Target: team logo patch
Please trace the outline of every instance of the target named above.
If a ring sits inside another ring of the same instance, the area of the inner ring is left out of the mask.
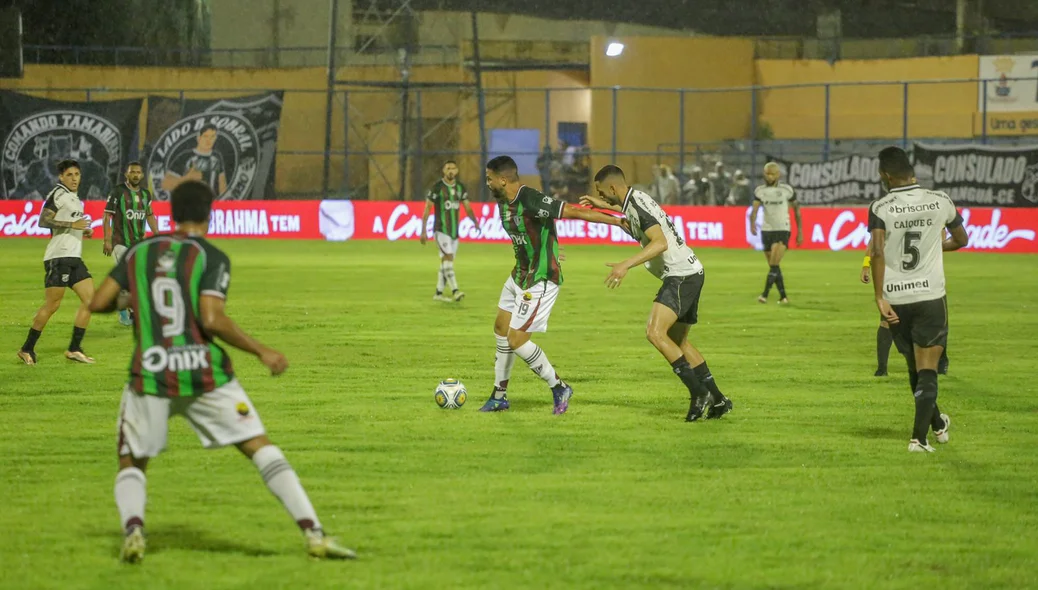
[[[9,198],[30,199],[42,199],[58,182],[56,164],[65,158],[79,161],[82,177],[79,194],[82,199],[101,199],[110,191],[110,178],[119,175],[122,137],[119,127],[111,121],[96,114],[77,110],[50,110],[32,114],[16,122],[3,142],[0,166],[4,192]]]
[[[66,283],[68,283],[70,276],[69,274],[63,274],[61,277],[61,282]]]
[[[164,132],[157,142],[148,165],[148,172],[153,182],[157,198],[167,201],[173,188],[185,180],[197,180],[209,185],[220,199],[241,199],[250,197],[256,179],[259,160],[260,141],[252,122],[237,112],[206,112],[183,118]]]
[[[173,271],[176,260],[176,255],[172,250],[168,250],[158,257],[156,272],[167,273]]]
[[[236,410],[240,416],[244,416],[248,415],[250,411],[249,406],[243,402],[239,402],[236,406]]]
[[[531,293],[526,291],[523,295],[523,300],[526,301],[531,301],[533,297]]]

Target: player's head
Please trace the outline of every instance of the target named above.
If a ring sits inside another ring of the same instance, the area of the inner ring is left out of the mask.
[[[510,156],[502,155],[494,158],[489,161],[486,166],[486,183],[492,194],[495,198],[502,199],[506,198],[506,192],[505,188],[507,184],[518,182],[518,168],[516,163]]]
[[[622,170],[618,166],[612,165],[606,165],[597,172],[594,178],[594,183],[595,189],[599,195],[611,203],[616,204],[620,203],[627,193],[628,189],[625,176]]]
[[[140,185],[144,175],[142,165],[138,161],[133,161],[128,164],[125,172],[125,176],[127,181],[131,187],[136,187]]]
[[[212,150],[215,144],[218,134],[216,126],[210,123],[203,126],[199,131],[197,138],[197,147],[199,151],[208,152]]]
[[[81,171],[78,161],[71,159],[66,159],[58,162],[57,169],[60,182],[71,191],[76,192],[81,182]]]
[[[197,224],[203,233],[207,230],[213,201],[215,196],[211,187],[200,181],[189,180],[178,185],[172,192],[170,200],[173,221],[178,225],[191,224]]]
[[[764,166],[763,175],[766,184],[771,185],[776,184],[781,177],[781,167],[775,162],[769,162]]]
[[[913,183],[915,175],[914,168],[907,153],[899,147],[891,146],[879,151],[879,171],[881,182],[887,190],[895,187]]]
[[[453,160],[448,160],[444,162],[442,169],[443,178],[450,182],[452,182],[458,175],[459,169],[457,163]]]

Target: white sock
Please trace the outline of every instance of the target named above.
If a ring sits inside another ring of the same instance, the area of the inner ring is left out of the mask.
[[[515,360],[515,355],[509,345],[507,337],[501,336],[495,334],[496,343],[495,368],[495,388],[503,391],[507,390],[508,383]]]
[[[444,261],[442,264],[443,272],[447,285],[452,291],[457,291],[458,287],[453,266],[453,261]]]
[[[260,449],[253,455],[252,460],[259,471],[268,488],[282,503],[291,516],[303,530],[314,529],[320,529],[321,526],[313,507],[295,472],[279,448],[273,445],[268,445]]]
[[[114,495],[123,528],[128,528],[132,525],[143,526],[146,500],[146,477],[143,471],[136,467],[121,469],[117,474],[115,480]]]
[[[514,350],[514,353],[524,360],[536,374],[540,377],[551,387],[555,387],[560,381],[554,369],[542,349],[531,341],[528,341]]]
[[[443,265],[443,261],[441,261],[441,264],[438,270],[436,293],[442,293],[445,285],[445,279]]]

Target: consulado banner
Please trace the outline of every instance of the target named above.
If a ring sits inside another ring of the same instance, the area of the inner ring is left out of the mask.
[[[138,123],[143,101],[139,99],[83,102],[59,101],[46,99],[0,89],[0,199],[43,199],[57,182],[57,163],[65,159],[76,159],[80,164],[82,179],[78,194],[84,199],[105,199],[110,192],[112,181],[120,175],[123,163],[129,161],[132,148],[138,143]]]
[[[978,206],[1033,207],[1038,206],[1038,146],[1021,147],[980,145],[951,146],[915,143],[913,149],[916,176],[922,186],[946,192],[958,206],[974,205]]]
[[[219,201],[214,203],[209,235],[218,238],[308,239],[337,241],[360,240],[417,240],[421,233],[424,202],[330,201]],[[1038,208],[988,208],[966,207],[960,209],[970,241],[968,249],[976,251],[1038,253]],[[664,208],[673,219],[676,228],[693,247],[744,248],[761,249],[760,233],[750,231],[750,208],[669,206]],[[804,249],[831,250],[862,249],[868,240],[867,207],[801,208],[804,226]],[[40,201],[0,201],[0,237],[49,236],[49,231],[38,227]],[[575,220],[557,220],[556,227],[562,244],[622,244],[634,246],[634,240],[619,228]],[[459,224],[461,241],[508,244],[510,240],[501,225],[496,204],[474,203],[478,224],[466,216]],[[94,238],[100,239],[103,202],[85,202],[85,213],[93,218]],[[156,202],[154,208],[162,233],[171,230],[168,202]],[[797,249],[793,238],[789,247]]]

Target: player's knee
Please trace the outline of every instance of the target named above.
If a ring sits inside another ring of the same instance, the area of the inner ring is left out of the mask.
[[[512,350],[515,350],[530,340],[531,337],[529,333],[517,330],[510,330],[507,335],[509,346]]]
[[[441,258],[444,262],[453,262],[454,258],[455,257],[451,254],[443,254]]]
[[[51,315],[57,312],[61,305],[61,299],[51,300],[46,300],[40,310],[44,312],[48,315]]]
[[[649,342],[658,347],[660,345],[670,338],[667,332],[655,326],[648,326],[646,330],[646,337]]]
[[[236,446],[247,458],[251,459],[256,452],[265,447],[273,444],[271,440],[264,434],[237,444]]]

